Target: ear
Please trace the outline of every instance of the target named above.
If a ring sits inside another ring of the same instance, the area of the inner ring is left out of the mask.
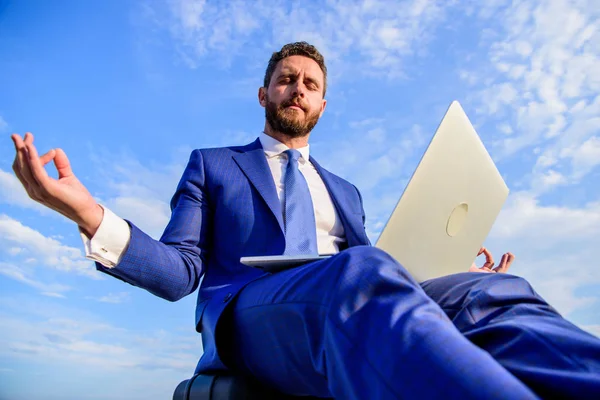
[[[260,87],[258,91],[258,98],[259,102],[262,107],[266,107],[267,102],[266,97],[266,88],[264,87]]]
[[[325,99],[323,99],[322,102],[322,104],[320,113],[319,118],[322,116],[325,110],[327,104],[327,100]]]

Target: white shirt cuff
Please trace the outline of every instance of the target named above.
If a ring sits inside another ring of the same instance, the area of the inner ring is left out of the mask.
[[[119,217],[103,205],[104,213],[100,226],[94,236],[90,240],[80,229],[80,234],[84,245],[86,258],[90,259],[99,263],[108,268],[114,268],[120,261],[122,256],[130,241],[131,230],[127,222],[123,219]]]

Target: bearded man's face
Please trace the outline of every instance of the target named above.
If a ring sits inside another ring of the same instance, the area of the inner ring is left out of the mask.
[[[308,57],[300,56],[291,56],[280,61],[274,72],[268,89],[264,93],[264,103],[266,121],[273,130],[293,138],[302,137],[308,135],[317,123],[324,110],[326,102],[323,98],[323,73],[317,63]]]

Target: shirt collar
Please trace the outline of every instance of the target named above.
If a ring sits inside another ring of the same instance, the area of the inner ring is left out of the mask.
[[[290,148],[288,146],[280,142],[276,139],[264,133],[260,133],[259,139],[267,158],[271,158],[279,155]],[[306,146],[301,148],[296,149],[301,153],[302,158],[304,162],[308,162],[310,154],[309,149],[310,144]]]

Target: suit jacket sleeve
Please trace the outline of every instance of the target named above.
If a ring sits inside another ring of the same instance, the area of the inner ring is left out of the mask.
[[[356,186],[353,185],[358,195],[360,203],[362,219],[363,227],[364,232],[365,230],[365,236],[367,240],[368,245],[371,245],[371,243],[366,232],[366,226],[365,228],[366,220],[366,215],[364,209],[363,201],[362,196],[359,190]]]
[[[212,215],[205,188],[205,173],[202,154],[199,150],[194,150],[171,201],[172,217],[159,241],[152,239],[129,221],[127,221],[131,228],[131,237],[129,245],[118,265],[110,269],[96,263],[97,269],[139,287],[143,288],[156,295],[174,302],[195,291],[204,272],[204,261],[207,257],[212,223]]]

